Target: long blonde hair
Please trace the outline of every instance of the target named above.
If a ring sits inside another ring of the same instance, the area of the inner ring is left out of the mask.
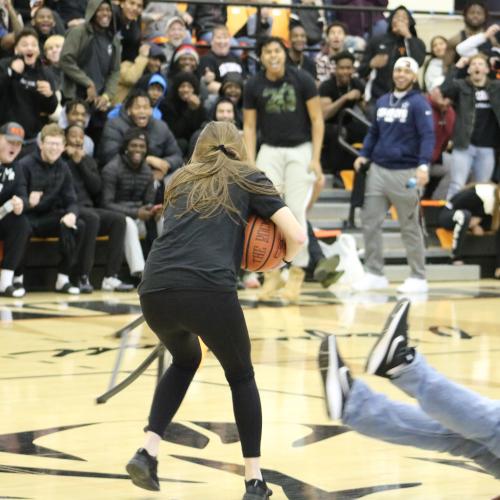
[[[201,132],[197,142],[190,162],[176,172],[166,190],[164,198],[164,210],[169,205],[175,205],[176,200],[183,195],[187,196],[185,209],[179,216],[191,211],[199,213],[202,218],[208,218],[218,214],[222,208],[233,218],[240,218],[240,213],[230,197],[230,185],[235,184],[247,191],[258,194],[269,195],[279,195],[276,189],[272,184],[268,185],[251,181],[248,177],[251,173],[260,171],[255,167],[250,165],[245,145],[237,128],[232,123],[211,121]]]

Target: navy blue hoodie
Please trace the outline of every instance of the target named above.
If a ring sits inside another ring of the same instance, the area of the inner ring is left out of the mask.
[[[383,167],[391,169],[405,169],[414,168],[431,162],[435,139],[432,112],[431,108],[424,96],[417,90],[410,90],[402,99],[397,99],[392,93],[388,93],[379,98],[376,105],[376,117],[369,130],[360,154]]]

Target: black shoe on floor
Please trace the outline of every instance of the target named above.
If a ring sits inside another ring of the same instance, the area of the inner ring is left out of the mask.
[[[159,491],[160,487],[157,472],[158,463],[157,459],[149,455],[145,449],[140,448],[126,465],[126,470],[134,484],[139,487],[151,491]]]
[[[257,479],[252,479],[245,482],[245,487],[246,491],[243,497],[243,500],[256,500],[267,499],[273,494],[272,490],[267,487],[265,481]]]
[[[323,383],[326,405],[328,414],[331,419],[337,420],[342,418],[344,406],[353,383],[349,368],[345,364],[338,350],[335,335],[329,335],[321,343],[318,360],[320,372]]]
[[[0,296],[15,298],[19,298],[24,297],[25,293],[25,289],[21,286],[22,287],[16,287],[13,285],[11,285],[7,287],[4,291],[0,292]]]
[[[89,294],[93,292],[93,287],[90,283],[88,276],[89,275],[83,275],[79,277],[78,282],[78,288],[80,289],[80,293],[87,294]]]
[[[405,367],[412,362],[415,356],[415,352],[413,348],[408,348],[408,329],[407,318],[411,303],[409,299],[401,299],[397,303],[387,320],[383,330],[379,338],[373,347],[368,357],[365,369],[366,373],[376,375],[387,378],[394,378]]]

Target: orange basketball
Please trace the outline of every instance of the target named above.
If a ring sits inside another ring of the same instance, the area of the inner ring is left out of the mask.
[[[281,264],[286,252],[285,241],[281,232],[271,220],[264,219],[258,216],[251,215],[246,226],[242,261],[241,268],[250,271],[268,271],[277,268]]]

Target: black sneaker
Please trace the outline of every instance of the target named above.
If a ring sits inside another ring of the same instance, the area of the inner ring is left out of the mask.
[[[336,254],[328,258],[323,258],[319,261],[314,270],[313,276],[316,281],[322,282],[328,278],[331,274],[335,273],[338,266],[340,262],[340,256]]]
[[[413,361],[415,354],[414,349],[408,347],[408,329],[407,318],[411,303],[408,299],[401,299],[397,303],[387,320],[383,330],[379,338],[373,347],[368,357],[365,369],[366,373],[380,376],[388,378],[392,378],[398,374],[403,368]]]
[[[80,290],[80,293],[87,294],[89,294],[93,292],[93,287],[90,283],[88,276],[89,275],[83,275],[79,277],[77,286]]]
[[[267,487],[265,481],[257,479],[252,479],[248,481],[245,481],[245,485],[246,491],[243,497],[243,500],[254,500],[267,499],[273,494],[272,490]]]
[[[126,470],[134,484],[139,487],[151,491],[159,491],[160,489],[157,473],[158,462],[157,459],[149,455],[145,449],[140,448],[126,465]]]
[[[331,419],[341,419],[344,406],[353,383],[353,380],[350,374],[349,368],[346,366],[339,353],[337,347],[336,339],[334,335],[329,335],[321,343],[318,360],[320,372],[322,378],[325,396],[325,400],[328,414]]]

